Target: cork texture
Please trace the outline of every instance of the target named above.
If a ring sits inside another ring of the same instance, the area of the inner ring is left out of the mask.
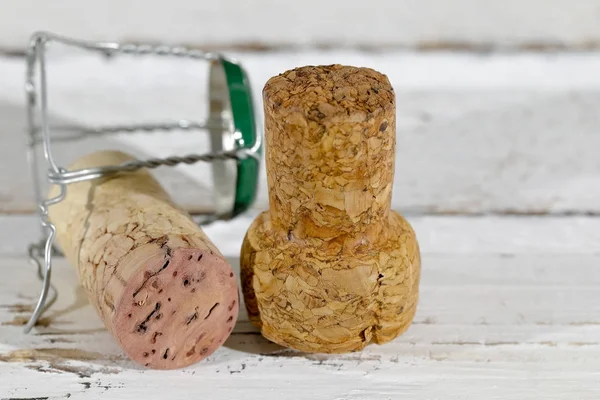
[[[226,340],[234,326],[239,308],[238,288],[232,269],[215,246],[187,214],[175,205],[156,180],[144,170],[68,185],[67,195],[64,201],[50,207],[49,218],[56,225],[58,245],[75,268],[90,300],[107,327],[131,359],[150,368],[165,369],[180,368],[194,363],[208,356]],[[75,162],[69,169],[74,169],[117,164],[133,159],[125,153],[104,151],[89,155]],[[58,187],[53,187],[51,195],[58,193]]]
[[[251,321],[260,327],[263,335],[276,343],[303,351],[335,353],[360,350],[370,342],[383,343],[395,338],[409,327],[416,310],[420,272],[420,255],[415,233],[405,219],[390,209],[395,157],[395,95],[387,77],[371,69],[332,65],[297,68],[270,79],[263,89],[265,121],[266,161],[270,208],[253,222],[246,235],[241,252],[242,288]]]

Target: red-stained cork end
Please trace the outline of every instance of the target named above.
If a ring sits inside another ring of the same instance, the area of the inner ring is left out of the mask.
[[[237,282],[231,267],[193,219],[172,201],[162,187],[147,170],[142,170],[110,176],[98,180],[78,182],[69,186],[65,199],[49,209],[49,217],[55,225],[57,243],[77,272],[90,301],[107,328],[130,358],[144,366],[157,369],[173,369],[188,366],[208,356],[226,340],[232,330],[238,315],[239,303]],[[70,170],[121,164],[134,159],[131,155],[110,151],[101,151],[83,157],[72,164]],[[50,197],[58,195],[59,187],[52,186]]]
[[[212,354],[229,336],[237,319],[239,307],[239,300],[236,279],[231,267],[222,257],[207,250],[184,248],[178,248],[152,255],[144,267],[128,280],[120,301],[115,307],[113,322],[113,333],[123,349],[131,359],[147,367],[157,369],[175,369],[191,365]]]

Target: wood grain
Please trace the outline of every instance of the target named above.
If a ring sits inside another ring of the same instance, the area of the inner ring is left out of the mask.
[[[355,51],[308,52],[255,54],[251,53],[232,54],[244,62],[253,81],[255,104],[261,105],[260,89],[269,77],[299,65],[341,63],[367,66],[386,73],[395,89],[397,100],[397,148],[392,207],[405,213],[454,214],[581,214],[600,214],[600,160],[597,156],[600,97],[600,57],[598,53],[541,55],[531,54],[482,56],[459,54],[366,53]],[[50,89],[50,111],[56,123],[92,126],[100,124],[170,120],[174,118],[203,119],[206,115],[206,71],[202,63],[171,60],[117,58],[108,63],[89,55],[56,55],[49,66]],[[0,58],[0,140],[0,166],[12,173],[0,175],[0,211],[13,213],[32,213],[34,208],[24,152],[23,59]],[[56,147],[58,161],[64,166],[91,150],[119,148],[143,158],[208,151],[208,135],[195,131],[94,137],[82,142],[60,142]],[[156,169],[155,174],[176,202],[192,212],[201,212],[212,204],[209,165]],[[266,174],[263,166],[255,211],[268,208]],[[66,134],[59,130],[54,136],[61,137]]]
[[[1,257],[0,269],[12,272],[12,281],[0,281],[0,393],[4,397],[37,397],[64,398],[68,393],[75,399],[103,394],[123,398],[142,396],[155,399],[165,394],[164,381],[168,379],[178,383],[168,388],[169,396],[178,399],[210,391],[214,399],[227,399],[243,391],[246,399],[268,398],[272,390],[290,399],[302,399],[309,395],[317,399],[385,399],[407,395],[417,399],[443,398],[454,399],[500,398],[505,399],[596,399],[600,393],[598,376],[600,351],[600,299],[597,288],[600,283],[597,268],[599,255],[475,254],[436,254],[424,252],[421,297],[414,323],[404,335],[385,345],[369,345],[361,352],[342,355],[307,354],[282,348],[263,339],[249,323],[243,311],[233,334],[221,349],[195,366],[182,370],[157,372],[139,369],[124,357],[76,284],[76,275],[64,259],[56,263],[54,281],[61,292],[58,302],[48,314],[51,322],[48,327],[38,327],[33,335],[20,335],[21,327],[6,323],[26,314],[34,303],[39,287],[30,268],[22,258]],[[312,383],[309,389],[305,385],[308,378]]]
[[[260,99],[258,90],[271,75],[299,65],[341,62],[372,67],[387,73],[397,93],[398,113],[397,169],[392,208],[411,213],[408,219],[417,233],[423,253],[421,299],[413,325],[403,336],[383,346],[371,345],[359,353],[344,355],[312,355],[285,350],[263,339],[250,324],[244,311],[226,345],[194,367],[176,371],[143,371],[125,357],[88,302],[73,270],[63,258],[56,261],[53,278],[62,295],[32,336],[20,332],[36,300],[40,285],[24,256],[26,245],[40,234],[36,219],[29,215],[0,215],[0,288],[0,398],[75,399],[96,397],[185,399],[210,395],[216,399],[282,397],[288,399],[383,399],[407,397],[418,399],[598,399],[600,395],[599,297],[600,218],[589,216],[600,213],[600,165],[597,158],[600,96],[599,54],[424,54],[327,50],[262,54],[238,53],[253,78],[257,105]],[[107,64],[93,57],[57,54],[50,67],[52,116],[57,123],[89,125],[182,117],[196,119],[205,116],[205,72],[195,62],[116,59]],[[23,151],[23,59],[0,57],[0,167],[0,210],[10,213],[30,213],[34,210]],[[197,152],[208,148],[207,138],[196,132],[177,132],[169,134],[123,135],[90,139],[83,144],[62,144],[59,151],[61,166],[92,150],[121,148],[143,157]],[[210,205],[210,180],[205,166],[155,171],[175,201],[194,211]],[[205,228],[206,233],[234,265],[244,234],[259,209],[267,208],[266,176],[263,169],[262,188],[254,211],[231,222],[219,222]],[[568,19],[590,34],[589,25],[572,19],[569,12],[559,13],[563,23],[540,15],[561,9],[541,2],[532,7],[531,19],[522,26],[537,30],[542,23],[567,35],[558,40],[576,49],[578,30],[563,24]],[[501,11],[477,1],[497,19],[515,27],[525,3],[503,2]],[[444,24],[424,24],[420,28],[453,27],[446,10],[422,3],[429,13],[442,13]],[[472,18],[464,9],[454,9],[470,20],[456,29],[501,26]],[[524,48],[511,40],[523,32],[503,29],[499,35],[507,39],[506,48]],[[26,2],[10,6],[0,18],[31,10]],[[580,9],[596,25],[595,1],[588,1]],[[13,18],[22,28],[36,19]],[[85,19],[78,19],[90,35],[94,33]],[[194,28],[207,28],[192,15]],[[449,44],[431,42],[422,47],[433,48]],[[422,216],[413,213],[447,214],[442,216]],[[318,29],[295,34],[318,34]],[[86,8],[86,15],[99,15]]]

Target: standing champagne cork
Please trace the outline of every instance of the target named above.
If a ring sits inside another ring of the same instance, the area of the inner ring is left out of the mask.
[[[408,329],[416,310],[420,272],[420,254],[414,231],[404,218],[390,210],[395,156],[395,102],[393,90],[386,76],[370,69],[334,65],[293,69],[270,79],[263,89],[265,120],[266,156],[270,209],[258,217],[248,230],[241,252],[242,284],[249,316],[267,338],[279,344],[303,351],[336,353],[363,349],[369,342],[384,343]]]
[[[51,207],[49,217],[56,226],[57,241],[69,261],[76,266],[81,282],[94,306],[108,329],[131,359],[151,368],[168,369],[184,367],[203,359],[225,342],[236,321],[239,307],[238,290],[232,269],[214,245],[186,213],[175,205],[155,179],[144,170],[68,185],[66,199]],[[121,152],[98,152],[76,161],[70,168],[75,169],[119,164],[134,158]],[[53,196],[59,192],[53,187]]]

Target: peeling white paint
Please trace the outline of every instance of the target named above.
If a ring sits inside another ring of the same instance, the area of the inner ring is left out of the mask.
[[[370,345],[362,352],[339,355],[303,354],[282,348],[267,341],[247,322],[247,315],[242,312],[233,334],[224,346],[203,362],[180,371],[146,371],[127,360],[100,322],[77,282],[76,274],[63,258],[56,261],[53,280],[61,292],[57,303],[48,313],[49,325],[37,328],[33,335],[23,335],[18,322],[23,320],[34,303],[39,287],[32,268],[22,256],[0,255],[0,271],[6,279],[0,281],[0,361],[0,397],[86,398],[103,396],[109,398],[152,398],[186,399],[197,396],[219,399],[243,398],[252,399],[387,399],[408,396],[417,399],[597,399],[600,394],[600,276],[596,270],[600,264],[599,239],[593,244],[585,230],[574,228],[597,223],[596,218],[502,218],[426,217],[413,220],[418,235],[424,238],[421,296],[415,322],[404,335],[385,345]],[[238,271],[237,249],[222,244],[230,240],[236,243],[230,232],[245,230],[242,226],[220,224],[206,229]],[[26,225],[22,217],[3,217],[1,225],[14,232]],[[457,241],[425,239],[432,233],[442,231]],[[454,245],[472,239],[472,249],[452,251]],[[561,240],[571,241],[572,247],[556,245]]]

